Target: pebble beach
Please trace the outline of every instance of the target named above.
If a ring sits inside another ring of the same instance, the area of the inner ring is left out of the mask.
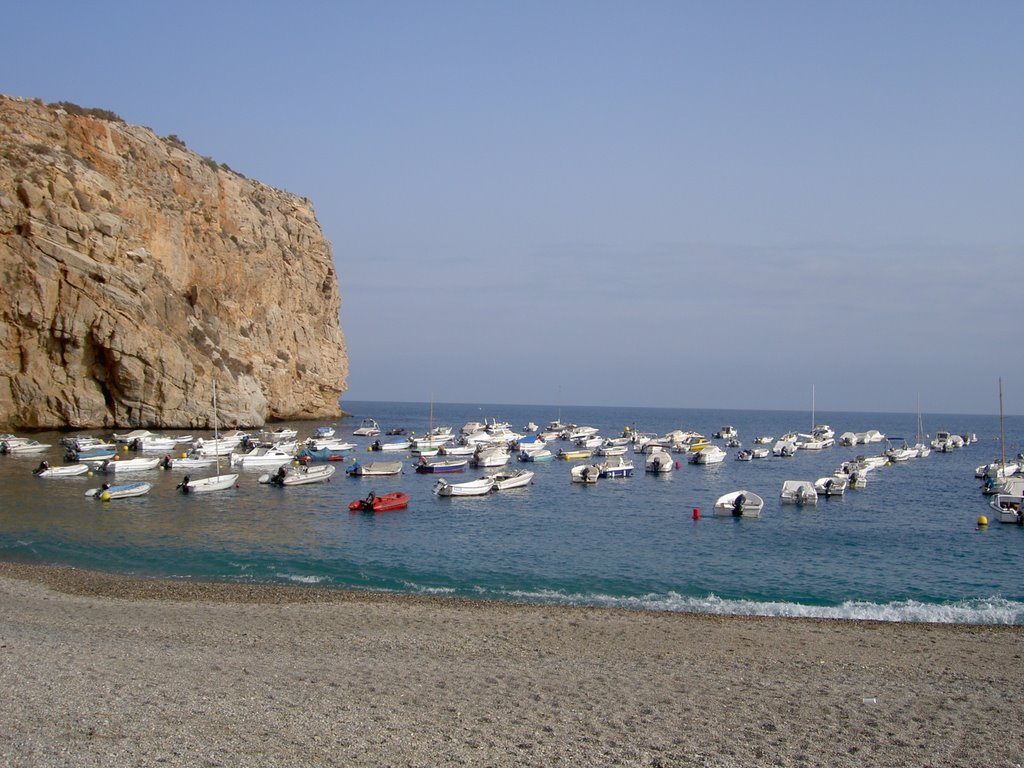
[[[0,763],[9,766],[310,766],[567,765],[686,766],[783,766],[1018,766],[1024,763],[1024,739],[1019,728],[1024,697],[1024,628],[1008,626],[976,626],[736,617],[495,603],[276,586],[246,586],[134,579],[74,569],[0,564],[0,723]]]

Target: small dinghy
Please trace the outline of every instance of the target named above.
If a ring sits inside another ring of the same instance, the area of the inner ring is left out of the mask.
[[[364,498],[350,502],[349,510],[355,512],[380,512],[404,509],[408,507],[408,495],[403,492],[397,491],[378,496],[372,492]]]
[[[450,483],[446,480],[439,479],[433,489],[433,493],[439,496],[480,496],[488,494],[495,490],[495,480],[489,476],[477,480],[461,483]]]
[[[277,485],[283,487],[310,484],[328,481],[335,472],[336,467],[330,463],[310,466],[303,465],[293,468],[280,467],[274,474],[264,474],[259,477],[259,483]]]
[[[105,484],[99,488],[89,489],[83,494],[87,497],[97,498],[103,501],[140,496],[148,493],[152,489],[152,484],[147,482],[137,482],[137,483],[114,485]]]
[[[51,478],[68,477],[80,475],[89,471],[89,466],[81,463],[50,467],[48,462],[44,461],[33,471],[33,475],[38,477]]]

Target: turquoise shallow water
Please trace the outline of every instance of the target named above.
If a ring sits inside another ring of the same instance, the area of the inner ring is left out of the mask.
[[[257,484],[258,471],[243,473],[237,488],[208,496],[183,496],[174,492],[183,472],[155,471],[141,475],[156,485],[147,497],[104,503],[83,497],[84,490],[101,484],[103,476],[43,480],[30,475],[39,458],[0,457],[0,560],[67,565],[145,576],[243,582],[289,583],[534,602],[618,606],[638,609],[972,623],[1024,623],[1024,529],[995,523],[979,531],[975,520],[989,511],[973,469],[999,456],[997,417],[925,415],[926,428],[978,434],[977,444],[873,471],[867,487],[804,509],[778,503],[782,481],[827,476],[844,459],[883,451],[885,443],[741,462],[702,467],[685,464],[667,476],[644,475],[641,455],[633,477],[586,486],[570,484],[566,461],[525,465],[538,473],[532,486],[481,498],[439,498],[430,493],[436,477],[415,474],[407,455],[405,474],[392,478],[347,478],[340,467],[331,483],[283,489]],[[617,435],[625,426],[660,433],[676,428],[695,429],[709,435],[727,423],[736,426],[747,447],[755,435],[809,429],[809,413],[450,404],[434,404],[432,421],[459,428],[465,421],[498,418],[518,429],[531,420],[542,425],[554,418],[600,427],[603,435]],[[359,444],[358,458],[381,458],[365,451],[370,439],[350,437],[362,417],[422,433],[428,427],[428,404],[344,402],[353,416],[338,422],[339,432]],[[913,438],[915,414],[818,413],[815,421],[829,423],[838,433],[875,428],[891,436]],[[741,487],[755,491],[767,500],[761,519],[714,518],[709,511],[718,495]],[[373,515],[349,513],[347,503],[372,491],[406,490],[412,500],[407,511]],[[1005,419],[1007,455],[1018,453],[1024,418]],[[299,423],[300,437],[310,434],[317,423]],[[472,479],[484,471],[470,469],[454,479]],[[56,443],[61,435],[45,433],[36,438]],[[47,458],[60,462],[56,446]]]

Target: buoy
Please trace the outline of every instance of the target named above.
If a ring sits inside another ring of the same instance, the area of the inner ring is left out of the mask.
[[[128,446],[127,445],[123,445],[122,447],[122,451],[125,452],[129,451],[128,450]]]
[[[103,491],[100,496],[101,501],[108,501],[111,499],[111,495],[109,491]]]
[[[695,521],[700,519],[700,509],[696,507],[694,507],[692,511],[692,517]]]
[[[978,527],[983,527],[988,525],[988,518],[984,515],[980,515],[977,520]]]
[[[187,457],[187,453],[183,452],[180,454],[180,458],[182,459],[186,459]]]
[[[681,465],[679,461],[675,461],[674,464],[674,468],[677,470],[679,470]]]

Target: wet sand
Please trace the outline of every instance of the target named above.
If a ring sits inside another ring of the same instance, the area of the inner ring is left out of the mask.
[[[1024,760],[1024,627],[963,626],[732,617],[514,605],[282,587],[238,586],[141,580],[74,570],[0,564],[0,764],[8,766],[540,766],[605,766],[1020,766]]]

